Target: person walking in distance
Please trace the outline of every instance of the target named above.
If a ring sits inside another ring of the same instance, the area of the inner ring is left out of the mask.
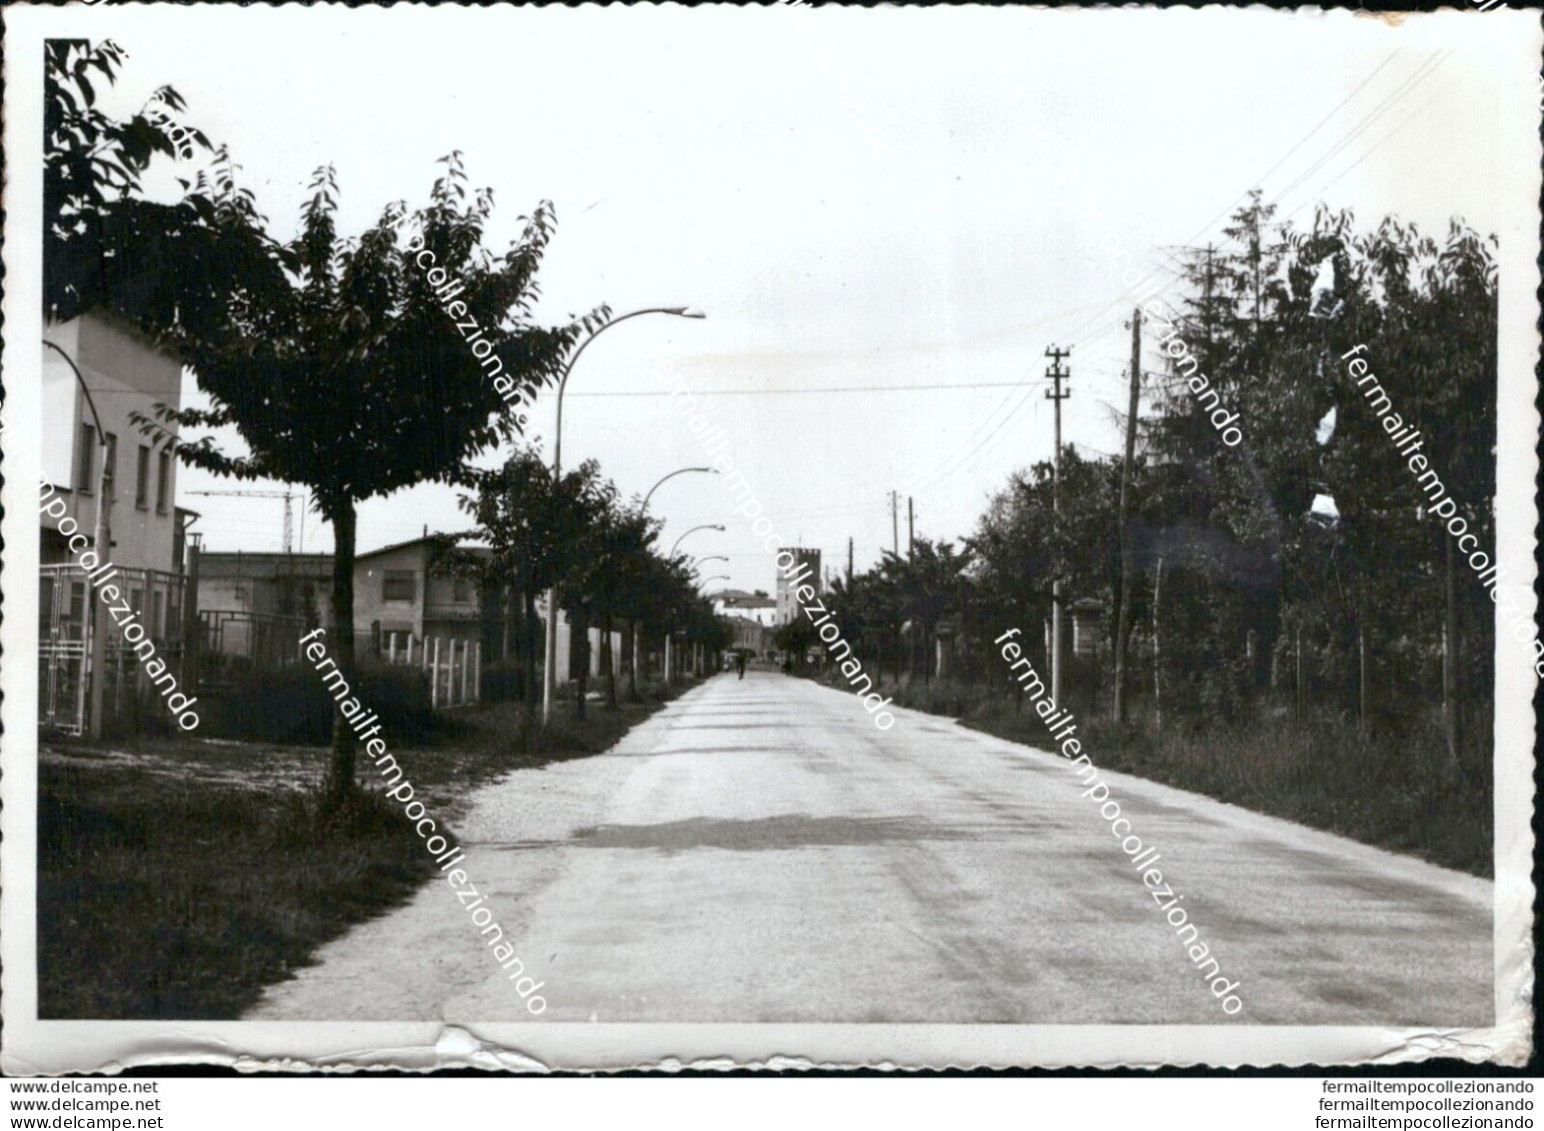
[[[736,667],[739,679],[743,681],[746,665],[746,657],[744,652],[738,652],[736,655]]]

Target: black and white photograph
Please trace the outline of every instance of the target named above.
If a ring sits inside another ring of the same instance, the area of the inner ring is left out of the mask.
[[[1534,608],[1543,30],[1537,12],[1473,3],[1428,13],[1248,8],[117,5],[11,6],[5,14],[3,721],[0,1068],[16,1077],[176,1064],[287,1071],[1182,1067],[1525,1064],[1533,1054],[1534,695],[1544,664]]]

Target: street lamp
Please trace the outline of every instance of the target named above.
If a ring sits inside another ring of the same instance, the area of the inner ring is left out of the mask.
[[[651,496],[664,482],[678,475],[690,472],[718,474],[717,469],[710,467],[684,467],[666,475],[653,485],[645,496],[642,505],[646,511]]]
[[[722,532],[727,528],[721,524],[703,524],[690,529],[677,538],[670,551],[668,557],[673,558],[678,547],[681,541],[691,534],[699,530],[710,529]]]
[[[730,560],[728,556],[724,555],[712,555],[693,559],[692,569],[695,570],[703,563],[716,560],[728,563]]]
[[[730,575],[717,575],[704,579],[698,583],[698,587],[699,591],[707,584],[713,581],[720,580],[731,580]]]
[[[684,539],[691,534],[699,530],[710,529],[722,532],[726,529],[722,524],[702,524],[686,531],[675,541],[669,553],[668,558],[674,560],[676,550]],[[671,632],[666,633],[666,679],[667,683],[671,682],[670,674],[671,668]]]
[[[89,388],[75,362],[63,348],[45,338],[42,345],[52,349],[66,362],[76,378],[94,421],[98,443],[102,450],[94,528],[93,548],[100,562],[105,563],[110,559],[110,488],[114,471],[109,462],[110,449],[107,436]],[[105,686],[106,646],[107,635],[101,609],[88,599],[89,664],[90,680],[88,735],[93,740],[101,738],[103,705]],[[83,677],[77,690],[83,690],[86,681]]]
[[[563,397],[568,379],[575,365],[585,350],[600,334],[626,320],[648,314],[662,314],[695,319],[705,319],[705,313],[686,307],[644,308],[609,320],[590,333],[579,345],[565,363],[558,388],[554,440],[553,483],[555,489],[561,477],[561,440]],[[558,586],[555,579],[547,593],[547,624],[543,686],[543,723],[550,721],[554,697],[557,642]]]

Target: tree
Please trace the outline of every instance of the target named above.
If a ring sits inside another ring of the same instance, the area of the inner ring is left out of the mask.
[[[881,577],[889,580],[897,599],[899,612],[912,624],[911,670],[915,676],[918,650],[922,652],[923,676],[925,681],[930,680],[933,666],[929,648],[942,618],[961,607],[966,572],[972,563],[975,552],[968,547],[958,552],[950,542],[935,542],[920,536],[914,540],[910,556],[903,558],[888,552],[884,554],[878,570]]]
[[[640,503],[629,506],[616,506],[608,517],[603,550],[605,558],[600,577],[604,649],[609,653],[614,618],[622,619],[622,668],[628,675],[630,700],[639,701],[633,652],[638,620],[649,599],[647,588],[654,545],[663,522],[648,515]],[[608,675],[608,703],[614,709],[617,705],[615,667],[608,654],[604,658]]]
[[[585,461],[578,475],[566,475],[560,495],[569,530],[557,546],[558,575],[565,580],[561,592],[562,605],[570,614],[570,661],[576,668],[575,718],[585,719],[590,662],[588,633],[605,599],[612,568],[611,556],[618,492],[613,482],[600,476],[597,461]],[[602,653],[609,653],[609,637]]]
[[[550,584],[565,514],[555,501],[550,466],[535,446],[524,446],[516,450],[498,469],[473,471],[467,478],[477,494],[459,496],[459,506],[477,521],[475,536],[488,545],[490,552],[480,563],[479,582],[483,593],[500,593],[507,612],[504,651],[508,653],[508,607],[515,591],[521,595],[522,626],[520,648],[523,664],[522,692],[528,708],[536,707],[537,655],[540,625],[536,610],[536,594]]]
[[[235,188],[233,167],[224,148],[214,150],[204,133],[173,118],[186,106],[174,87],[159,87],[145,109],[120,122],[97,110],[93,72],[109,85],[115,83],[127,54],[112,41],[50,40],[45,46],[44,273],[44,315],[60,323],[91,311],[104,311],[128,320],[161,345],[176,351],[180,336],[196,335],[218,324],[234,277],[257,303],[281,290],[284,265],[293,263],[263,232],[250,192]],[[171,205],[147,200],[141,194],[141,178],[157,156],[186,159],[201,150],[213,153],[213,164],[191,180],[178,177],[184,195]]]
[[[818,640],[817,633],[807,616],[799,615],[779,627],[774,633],[773,640],[776,647],[787,654],[796,667],[804,668],[808,649],[816,644]]]
[[[166,427],[235,427],[249,452],[239,456],[218,450],[211,439],[177,446],[182,460],[220,475],[246,479],[266,477],[307,485],[334,532],[332,656],[347,680],[354,680],[353,575],[357,505],[425,481],[468,483],[468,460],[521,430],[514,403],[552,379],[589,318],[558,328],[539,327],[530,318],[538,268],[554,227],[553,208],[543,201],[525,221],[524,232],[498,259],[482,245],[492,206],[492,191],[482,189],[469,201],[459,153],[450,154],[425,206],[414,214],[423,248],[412,255],[397,246],[398,227],[406,218],[404,206],[395,203],[358,239],[340,239],[335,227],[336,185],[330,166],[315,172],[299,235],[272,264],[295,263],[275,287],[272,269],[263,272],[256,288],[239,272],[211,300],[210,316],[171,327],[213,408],[175,412],[164,407],[141,428],[176,444]],[[337,799],[354,789],[354,734],[340,712],[336,717],[327,793]],[[491,352],[478,355],[455,323],[466,317],[475,322]],[[448,304],[434,292],[448,280],[462,288]]]

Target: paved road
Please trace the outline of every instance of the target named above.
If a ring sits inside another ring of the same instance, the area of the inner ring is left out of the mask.
[[[462,830],[471,849],[465,868],[539,980],[550,1020],[852,1021],[1217,1024],[1228,1020],[1062,759],[969,731],[940,718],[901,710],[891,731],[877,732],[853,695],[755,669],[743,681],[720,676],[671,704],[605,756],[515,773],[479,792]],[[1162,853],[1161,868],[1245,1003],[1241,1023],[1484,1026],[1493,1023],[1491,884],[1139,779],[1105,775],[1135,829]],[[529,1018],[447,885],[433,883],[406,905],[323,948],[317,964],[268,994],[251,1018],[489,1021]]]

